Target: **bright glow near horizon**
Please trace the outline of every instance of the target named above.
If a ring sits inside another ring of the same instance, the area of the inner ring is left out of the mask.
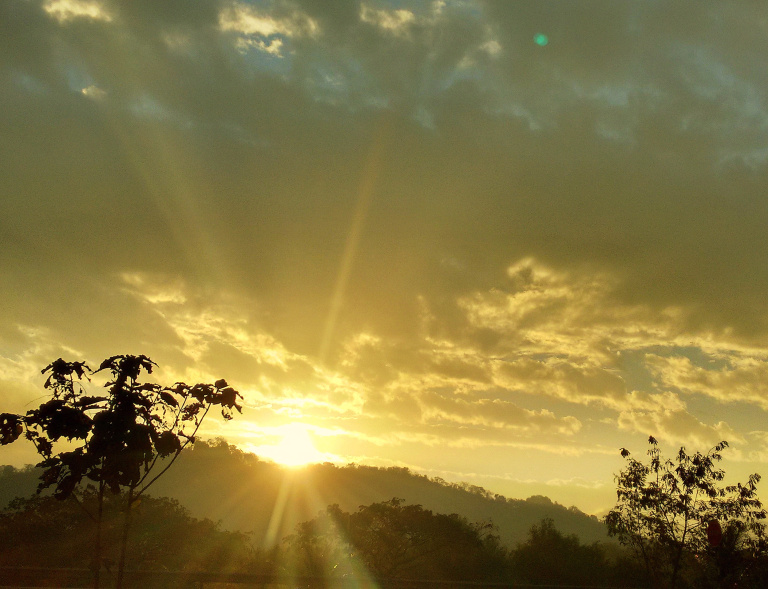
[[[303,423],[296,422],[270,429],[272,434],[280,437],[280,441],[274,445],[248,445],[246,449],[258,455],[288,467],[301,467],[309,464],[325,462],[329,460],[328,455],[317,450],[310,434],[311,427]]]

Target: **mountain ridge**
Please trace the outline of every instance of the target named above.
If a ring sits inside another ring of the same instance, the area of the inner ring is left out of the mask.
[[[268,547],[294,531],[298,523],[312,519],[329,505],[337,504],[345,511],[356,511],[360,506],[388,500],[397,497],[437,513],[458,514],[473,522],[492,522],[497,528],[502,542],[511,547],[525,540],[531,526],[546,518],[552,519],[556,528],[563,533],[576,535],[582,542],[608,541],[604,525],[594,516],[587,515],[574,507],[565,507],[543,496],[534,496],[527,499],[512,499],[466,483],[452,483],[418,474],[401,467],[384,468],[354,464],[339,466],[329,463],[308,465],[299,469],[289,469],[240,450],[220,439],[208,442],[197,442],[193,448],[184,451],[177,461],[150,489],[150,495],[174,497],[196,517],[219,521],[224,529],[250,532],[256,544]],[[37,475],[33,469],[16,470],[11,467],[0,467],[0,507],[4,507],[13,496],[31,496],[37,485]]]

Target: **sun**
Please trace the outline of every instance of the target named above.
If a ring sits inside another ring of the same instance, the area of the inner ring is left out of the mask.
[[[260,454],[280,464],[291,467],[297,467],[312,463],[324,462],[327,457],[315,447],[309,432],[310,427],[306,424],[296,422],[276,428],[282,438],[278,444],[273,446],[265,446],[260,449]]]

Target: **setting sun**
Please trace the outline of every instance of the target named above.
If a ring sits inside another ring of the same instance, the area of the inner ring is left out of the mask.
[[[277,445],[262,446],[255,450],[259,455],[270,459],[285,466],[296,467],[327,460],[326,455],[318,450],[314,445],[307,424],[301,423],[293,423],[275,428],[275,434],[281,438]]]

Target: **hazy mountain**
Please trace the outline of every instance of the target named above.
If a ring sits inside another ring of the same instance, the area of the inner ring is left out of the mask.
[[[29,465],[22,469],[17,469],[11,466],[0,466],[0,509],[5,509],[9,502],[16,497],[30,497],[35,491],[39,483],[39,476],[42,470],[34,468]]]
[[[338,466],[328,463],[309,466],[301,469],[288,469],[246,453],[220,442],[197,443],[193,449],[184,452],[172,467],[151,488],[150,495],[175,497],[197,517],[206,517],[220,522],[225,529],[253,532],[254,541],[268,545],[293,532],[297,523],[311,519],[330,504],[338,504],[344,511],[355,511],[360,506],[398,497],[438,513],[457,513],[472,521],[491,521],[498,526],[502,541],[510,547],[523,540],[531,526],[546,517],[551,518],[561,532],[576,535],[584,542],[607,539],[605,528],[594,516],[588,516],[574,507],[567,508],[539,495],[525,500],[509,499],[472,485],[451,483],[415,474],[403,468],[381,468],[357,465]],[[14,496],[30,496],[37,486],[36,472],[30,469],[20,470],[0,466],[0,505],[5,506]]]

